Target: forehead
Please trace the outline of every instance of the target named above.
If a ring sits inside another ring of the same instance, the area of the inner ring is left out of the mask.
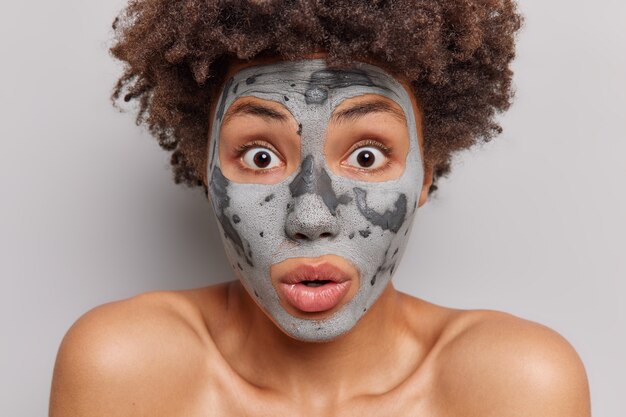
[[[278,102],[285,106],[298,119],[302,117],[322,116],[329,117],[330,112],[346,99],[367,94],[377,94],[388,98],[399,104],[407,116],[413,113],[411,99],[405,88],[392,76],[380,68],[372,65],[358,62],[349,68],[338,69],[328,68],[324,59],[309,59],[298,61],[285,61],[243,68],[225,82],[215,113],[216,122],[221,122],[226,111],[237,98],[251,96]]]

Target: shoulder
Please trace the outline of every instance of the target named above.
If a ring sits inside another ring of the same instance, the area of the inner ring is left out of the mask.
[[[590,415],[589,392],[584,366],[575,350],[561,335],[542,325],[507,314],[494,311],[480,310],[460,312],[447,324],[445,341],[442,345],[437,358],[436,384],[441,400],[460,408],[465,416],[519,416],[540,415],[544,417],[586,417]]]
[[[190,392],[190,381],[185,382],[185,377],[197,375],[203,371],[210,338],[203,323],[203,318],[195,304],[182,292],[152,292],[97,307],[86,313],[69,329],[62,342],[58,352],[53,376],[50,409],[52,417],[71,415],[91,416],[110,415],[122,415],[146,412],[146,407],[167,407],[172,395],[181,399]]]

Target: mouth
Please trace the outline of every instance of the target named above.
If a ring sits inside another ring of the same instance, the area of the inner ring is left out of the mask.
[[[350,275],[334,265],[325,262],[320,264],[302,264],[281,274],[278,278],[277,290],[284,300],[297,310],[308,313],[328,311],[339,305],[346,295],[351,285],[351,279]]]
[[[307,280],[300,282],[300,283],[308,287],[317,287],[325,285],[334,282],[330,280]]]

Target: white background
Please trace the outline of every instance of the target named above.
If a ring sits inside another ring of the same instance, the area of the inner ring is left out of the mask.
[[[96,305],[151,290],[192,288],[227,280],[230,276],[208,204],[200,190],[192,191],[172,184],[166,153],[135,123],[133,114],[119,114],[107,100],[120,69],[107,53],[111,23],[124,1],[64,1],[4,2],[0,14],[0,275],[1,279],[0,416],[46,416],[54,358],[64,332],[82,314]],[[626,3],[622,1],[529,0],[520,4],[527,22],[519,38],[518,58],[514,64],[517,99],[510,112],[501,118],[505,131],[498,139],[459,158],[450,179],[443,181],[438,197],[421,210],[405,259],[394,279],[398,289],[448,307],[500,309],[547,325],[568,338],[585,362],[591,385],[594,416],[624,417],[626,388],[626,180]]]

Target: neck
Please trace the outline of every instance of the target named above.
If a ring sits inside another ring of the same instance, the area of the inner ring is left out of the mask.
[[[232,328],[237,329],[231,363],[234,369],[253,385],[288,395],[292,398],[315,398],[319,401],[323,401],[320,395],[330,401],[361,394],[378,394],[391,390],[410,375],[418,362],[422,349],[409,329],[403,309],[403,297],[390,282],[377,301],[351,331],[331,341],[316,343],[298,341],[283,333],[253,301],[239,282],[233,282],[230,287],[229,306],[231,317],[236,320]]]

